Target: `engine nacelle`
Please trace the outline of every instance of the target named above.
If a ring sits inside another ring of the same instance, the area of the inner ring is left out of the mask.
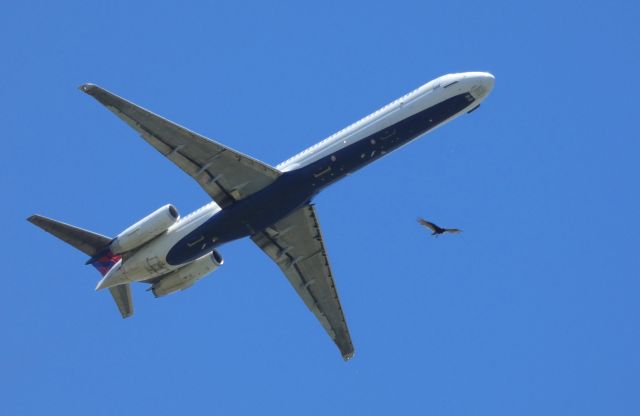
[[[159,281],[152,285],[151,290],[155,297],[161,297],[180,290],[184,290],[190,287],[207,274],[215,270],[224,263],[223,257],[215,250],[183,267],[164,276]]]
[[[169,204],[160,208],[120,233],[112,242],[110,246],[112,253],[119,254],[126,252],[141,246],[164,232],[180,218],[179,213],[173,205]]]

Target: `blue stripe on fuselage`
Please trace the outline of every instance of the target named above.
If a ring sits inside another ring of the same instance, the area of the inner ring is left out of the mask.
[[[467,93],[450,98],[356,142],[346,146],[329,155],[300,168],[285,173],[269,186],[226,208],[216,214],[172,247],[167,256],[167,262],[172,265],[182,264],[196,259],[224,243],[251,235],[270,226],[310,201],[316,194],[329,185],[350,174],[425,133],[437,126],[470,105],[475,99]]]

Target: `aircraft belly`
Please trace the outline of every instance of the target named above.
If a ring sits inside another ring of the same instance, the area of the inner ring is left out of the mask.
[[[128,281],[144,281],[156,278],[162,276],[175,270],[183,265],[179,263],[171,264],[167,260],[167,255],[174,246],[178,242],[188,233],[202,225],[209,218],[215,214],[216,210],[209,210],[202,213],[198,217],[172,228],[162,235],[149,242],[125,257],[118,273],[114,278],[124,279]],[[211,248],[206,252],[213,250]]]
[[[475,100],[469,93],[457,95],[406,118],[396,123],[367,136],[359,139],[295,171],[305,172],[312,185],[318,192],[329,185],[369,164],[387,154],[407,144],[413,140],[438,127],[460,113]]]
[[[303,173],[295,171],[283,174],[270,186],[222,210],[208,220],[203,224],[176,243],[167,254],[166,258],[168,265],[176,265],[183,264],[198,258],[215,248],[225,243],[252,235],[270,226],[298,208],[309,202],[315,191]]]
[[[133,281],[139,281],[146,280],[166,274],[175,269],[166,263],[162,255],[156,255],[152,254],[144,257],[135,259],[131,264],[126,267],[125,272]]]

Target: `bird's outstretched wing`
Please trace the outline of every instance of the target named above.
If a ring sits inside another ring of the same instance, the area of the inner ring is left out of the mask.
[[[432,223],[421,218],[418,218],[417,221],[422,225],[428,228],[434,232],[436,232],[439,227],[433,223]]]
[[[452,233],[456,234],[462,232],[462,230],[454,228],[446,228],[448,229],[444,229],[444,232]]]

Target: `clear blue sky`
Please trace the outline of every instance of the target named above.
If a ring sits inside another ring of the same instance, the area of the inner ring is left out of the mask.
[[[320,6],[266,2],[127,2],[38,2],[5,3],[0,14],[3,59],[0,68],[2,159],[0,166],[3,278],[1,301],[0,390],[2,414],[240,414],[635,415],[640,414],[639,199],[638,75],[640,71],[639,5],[631,1],[322,2]],[[224,246],[225,266],[186,292],[156,300],[140,285],[134,289],[136,316],[122,321],[108,294],[93,292],[99,274],[84,264],[85,256],[24,221],[29,214],[40,213],[112,236],[164,203],[174,203],[184,215],[209,200],[195,183],[135,135],[133,131],[76,87],[92,81],[190,128],[274,165],[423,83],[448,72],[491,71],[497,78],[495,90],[479,109],[337,184],[315,199],[356,351],[355,359],[345,364],[331,341],[269,259],[246,240]],[[433,240],[414,221],[418,214],[465,232]]]

